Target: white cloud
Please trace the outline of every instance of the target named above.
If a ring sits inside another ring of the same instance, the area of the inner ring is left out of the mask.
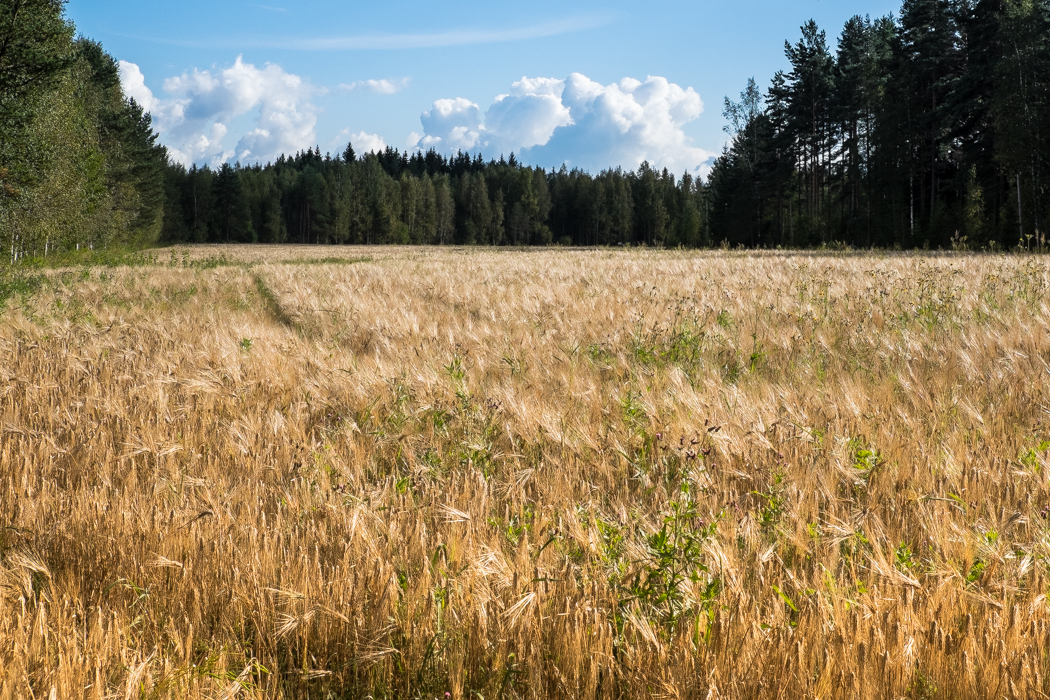
[[[368,91],[377,94],[390,95],[399,92],[407,87],[410,82],[410,78],[405,77],[395,81],[385,79],[375,80],[373,79],[340,84],[338,89],[349,91]]]
[[[381,152],[386,149],[387,145],[384,139],[380,136],[376,134],[371,134],[361,131],[361,132],[349,134],[349,141],[353,146],[355,151],[359,156],[368,152],[377,153]]]
[[[360,156],[370,152],[376,153],[384,151],[388,145],[381,136],[362,131],[355,133],[348,127],[340,130],[329,143],[330,147],[336,149],[339,154],[343,153],[348,142],[353,146],[356,155]]]
[[[516,152],[522,161],[555,168],[562,163],[592,171],[618,166],[635,169],[644,159],[656,167],[705,173],[713,154],[693,145],[683,128],[702,114],[703,102],[692,88],[683,88],[662,77],[649,76],[643,81],[627,78],[606,86],[575,72],[565,79],[523,77],[484,110],[476,103],[463,98],[437,100],[420,118],[423,133],[409,135],[409,147],[434,148],[447,153],[481,151],[490,157]],[[124,91],[153,114],[154,124],[173,159],[185,164],[206,162],[215,165],[234,159],[244,162],[269,161],[316,144],[317,109],[311,100],[324,91],[271,63],[259,68],[238,57],[233,65],[221,69],[195,70],[164,80],[164,98],[152,94],[138,65],[121,60],[119,66]],[[331,145],[341,148],[349,139],[359,153],[386,149],[387,143],[380,135],[344,129],[336,135]],[[339,87],[389,94],[408,84],[404,80],[366,80]],[[255,123],[248,127],[241,118],[250,114]]]
[[[479,149],[489,154],[518,152],[524,161],[549,166],[565,163],[594,171],[618,165],[633,169],[646,160],[656,167],[697,171],[713,154],[694,146],[682,127],[699,117],[704,108],[699,95],[691,88],[683,88],[662,77],[648,77],[644,82],[629,78],[604,86],[576,72],[563,81],[550,78],[525,78],[513,84],[508,94],[498,96],[482,117],[479,106],[462,98],[438,101],[420,117],[425,132],[417,145],[422,148],[434,147],[444,151]]]
[[[477,104],[463,98],[455,99],[440,99],[435,102],[432,109],[423,113],[421,119],[425,134],[418,144],[424,148],[435,148],[452,152],[459,150],[468,151],[480,143],[482,125],[480,108]]]
[[[274,64],[267,64],[261,69],[238,58],[233,65],[214,72],[197,70],[167,79],[163,84],[167,99],[156,98],[146,86],[141,72],[136,65],[121,61],[120,66],[122,83],[126,93],[145,105],[148,100],[158,133],[174,159],[186,164],[204,162],[216,165],[235,157],[242,162],[271,161],[283,153],[290,153],[310,147],[316,140],[316,108],[311,101],[312,96],[324,92]],[[224,144],[230,120],[257,110],[255,128],[242,135],[233,149]]]
[[[530,79],[523,77],[521,81],[513,83],[510,94],[497,96],[495,103],[486,111],[485,128],[489,135],[487,146],[490,151],[513,152],[547,143],[557,128],[572,124],[570,111],[563,103],[561,97],[565,85],[564,81],[546,78]]]
[[[138,65],[121,60],[118,65],[121,82],[126,96],[133,99],[148,112],[152,112],[155,106],[155,100],[152,92],[145,84],[145,79]]]

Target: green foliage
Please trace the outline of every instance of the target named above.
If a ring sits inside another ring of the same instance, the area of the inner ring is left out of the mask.
[[[717,521],[706,523],[700,516],[693,501],[684,492],[682,501],[672,501],[659,529],[646,538],[647,555],[633,579],[627,586],[630,596],[621,602],[621,606],[636,600],[648,614],[662,621],[671,631],[680,618],[705,612],[711,609],[722,588],[721,577],[712,575],[705,561],[704,546],[717,532]],[[687,584],[692,584],[697,594],[686,592]]]
[[[495,518],[488,518],[488,524],[502,533],[510,545],[516,547],[520,544],[522,537],[532,529],[535,514],[532,504],[526,504],[521,512],[510,515],[505,522]]]
[[[981,578],[988,565],[981,559],[976,559],[971,565],[968,571],[966,571],[965,579],[968,584],[974,584]]]
[[[712,238],[728,246],[795,247],[819,246],[826,250],[877,247],[1043,251],[1050,202],[1047,185],[1050,145],[1050,3],[1043,0],[962,3],[904,0],[899,16],[849,18],[835,42],[811,20],[801,27],[801,38],[784,46],[789,68],[776,74],[764,96],[751,79],[737,103],[726,97],[724,113],[732,143],[714,163],[707,192]]]
[[[870,476],[882,463],[879,453],[874,448],[861,446],[859,442],[855,440],[850,442],[850,446],[852,451],[853,468],[859,472],[865,482]]]
[[[642,405],[640,395],[636,392],[630,391],[621,398],[621,406],[624,423],[636,431],[644,429],[648,424],[649,418],[644,406]]]
[[[33,274],[24,269],[14,269],[0,267],[0,309],[7,300],[14,297],[27,297],[35,293],[44,285],[46,278],[40,274]]]
[[[1018,457],[1018,462],[1026,468],[1038,474],[1041,468],[1041,456],[1045,456],[1050,447],[1050,441],[1046,440],[1040,440],[1032,447],[1020,451]]]
[[[632,245],[700,246],[706,242],[704,185],[687,172],[679,179],[665,171],[659,173],[645,164],[638,172],[606,171],[593,175],[576,170],[550,173],[509,160],[487,161],[461,153],[449,159],[433,151],[411,155],[391,149],[358,157],[351,144],[339,158],[321,154],[317,148],[280,157],[270,165],[205,167],[170,165],[164,175],[165,210],[162,239],[173,242],[217,242],[511,245],[517,246],[550,245],[556,240],[563,245]]]
[[[464,382],[466,375],[462,357],[456,353],[445,368],[446,372],[453,381],[458,386]]]
[[[903,571],[909,571],[915,568],[917,565],[912,549],[907,543],[901,542],[895,552],[895,564],[897,568]]]
[[[5,155],[19,136],[18,132],[31,119],[34,106],[33,101],[40,93],[57,84],[62,74],[75,61],[70,48],[73,32],[72,26],[61,20],[62,2],[55,0],[4,0],[0,5],[0,72],[0,151]]]
[[[107,249],[114,246],[137,248],[156,242],[162,227],[164,170],[167,164],[166,150],[157,144],[149,114],[122,93],[116,61],[97,44],[85,39],[72,40],[73,28],[62,16],[63,3],[52,0],[1,0],[0,5],[0,141],[0,245],[6,263],[24,262],[27,258],[47,258],[57,252]]]
[[[930,675],[922,671],[916,671],[916,675],[908,692],[908,696],[917,700],[933,700],[937,695],[938,689],[934,683]]]
[[[615,356],[609,348],[603,345],[597,344],[589,344],[586,349],[586,353],[589,359],[597,365],[603,365],[607,366],[611,364],[616,360]]]
[[[752,492],[759,500],[760,506],[757,519],[765,531],[770,532],[775,530],[782,521],[787,503],[785,493],[786,489],[785,476],[783,470],[778,470],[773,475],[771,484],[765,492]]]

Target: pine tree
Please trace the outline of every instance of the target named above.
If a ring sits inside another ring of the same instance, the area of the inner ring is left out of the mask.
[[[786,77],[788,92],[788,129],[799,143],[800,175],[806,195],[805,208],[809,228],[818,234],[824,242],[828,242],[829,226],[827,221],[825,175],[826,169],[830,162],[834,141],[831,129],[830,109],[834,90],[834,61],[828,49],[825,32],[819,29],[815,22],[811,20],[802,26],[802,38],[793,46],[785,42],[785,53],[793,69]]]
[[[909,154],[909,208],[910,228],[917,234],[916,226],[920,226],[927,242],[936,245],[947,243],[954,225],[944,221],[946,194],[941,191],[955,176],[958,165],[945,155],[952,130],[949,119],[952,93],[962,78],[964,65],[957,24],[949,0],[905,0],[902,10],[897,78],[906,91],[902,103],[907,111],[905,136]]]
[[[1041,234],[1043,209],[1046,205],[1042,191],[1047,153],[1047,133],[1050,129],[1050,18],[1046,4],[1027,0],[1004,0],[1001,20],[1002,54],[995,67],[995,87],[992,100],[997,139],[996,158],[1006,173],[1012,177],[1016,193],[1016,218],[1020,243],[1030,248],[1030,241]]]
[[[224,163],[219,169],[214,179],[215,225],[218,240],[226,243],[251,241],[248,205],[240,179],[239,169],[232,168],[228,163]]]
[[[742,168],[741,176],[749,182],[748,191],[751,201],[747,216],[747,234],[745,242],[753,246],[758,243],[761,233],[763,214],[763,200],[762,196],[763,170],[767,160],[765,133],[768,129],[768,118],[764,113],[763,96],[752,76],[740,96],[740,102],[736,103],[725,97],[723,115],[729,121],[724,129],[733,139],[733,152],[736,158],[736,164]]]

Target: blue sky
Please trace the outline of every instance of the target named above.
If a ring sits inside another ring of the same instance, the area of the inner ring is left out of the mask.
[[[279,154],[315,145],[336,153],[351,139],[358,151],[384,146],[480,151],[488,158],[515,151],[528,162],[549,167],[565,163],[594,170],[612,166],[636,167],[643,158],[678,172],[700,169],[724,144],[722,103],[724,95],[736,96],[752,75],[765,87],[776,69],[785,68],[783,41],[797,41],[800,24],[812,17],[827,31],[832,46],[846,19],[855,14],[877,16],[898,10],[897,0],[777,0],[606,2],[535,0],[529,3],[455,2],[400,0],[368,3],[321,0],[242,2],[187,0],[171,4],[121,0],[69,0],[67,13],[82,34],[97,40],[121,62],[125,89],[152,110],[162,140],[183,162],[267,161]]]

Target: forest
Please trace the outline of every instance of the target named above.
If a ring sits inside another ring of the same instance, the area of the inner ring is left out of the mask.
[[[63,3],[56,0],[1,0],[0,5],[0,241],[7,264],[29,257],[39,258],[51,252],[86,247],[129,246],[140,247],[160,240],[165,211],[164,174],[169,166],[166,150],[159,144],[149,114],[122,93],[116,61],[98,43],[75,35],[75,28],[63,18]]]
[[[832,53],[825,33],[811,21],[803,26],[801,39],[784,47],[790,70],[776,73],[765,93],[751,80],[736,101],[725,99],[732,142],[716,163],[708,181],[713,239],[755,247],[801,247],[839,243],[854,247],[998,249],[1041,246],[1050,205],[1046,180],[1050,144],[1050,4],[1044,0],[905,0],[899,18],[853,18],[846,23]]]
[[[164,235],[170,241],[219,242],[505,245],[634,245],[699,247],[710,241],[703,227],[704,186],[686,172],[680,179],[643,163],[637,171],[607,170],[594,177],[578,170],[549,172],[519,164],[514,155],[491,162],[461,152],[449,159],[434,151],[410,154],[391,149],[357,158],[352,145],[336,158],[311,149],[265,166],[222,166],[217,169],[173,166],[166,172],[167,212]]]
[[[503,155],[486,160],[479,154],[396,151],[356,154],[352,144],[334,156],[312,148],[262,164],[180,165],[169,160],[147,113],[122,94],[116,62],[99,44],[76,35],[60,0],[0,0],[0,239],[9,262],[82,247],[147,246],[163,242],[220,242],[505,245],[628,245],[700,247],[801,248],[809,247],[1002,249],[1041,246],[1050,203],[1046,185],[1050,139],[1050,0],[905,0],[898,17],[854,17],[846,23],[832,49],[825,31],[808,21],[796,43],[785,42],[786,66],[764,91],[752,78],[736,100],[725,98],[728,144],[705,180],[687,172],[679,176],[643,162],[636,170],[610,169],[598,173],[533,167]]]

